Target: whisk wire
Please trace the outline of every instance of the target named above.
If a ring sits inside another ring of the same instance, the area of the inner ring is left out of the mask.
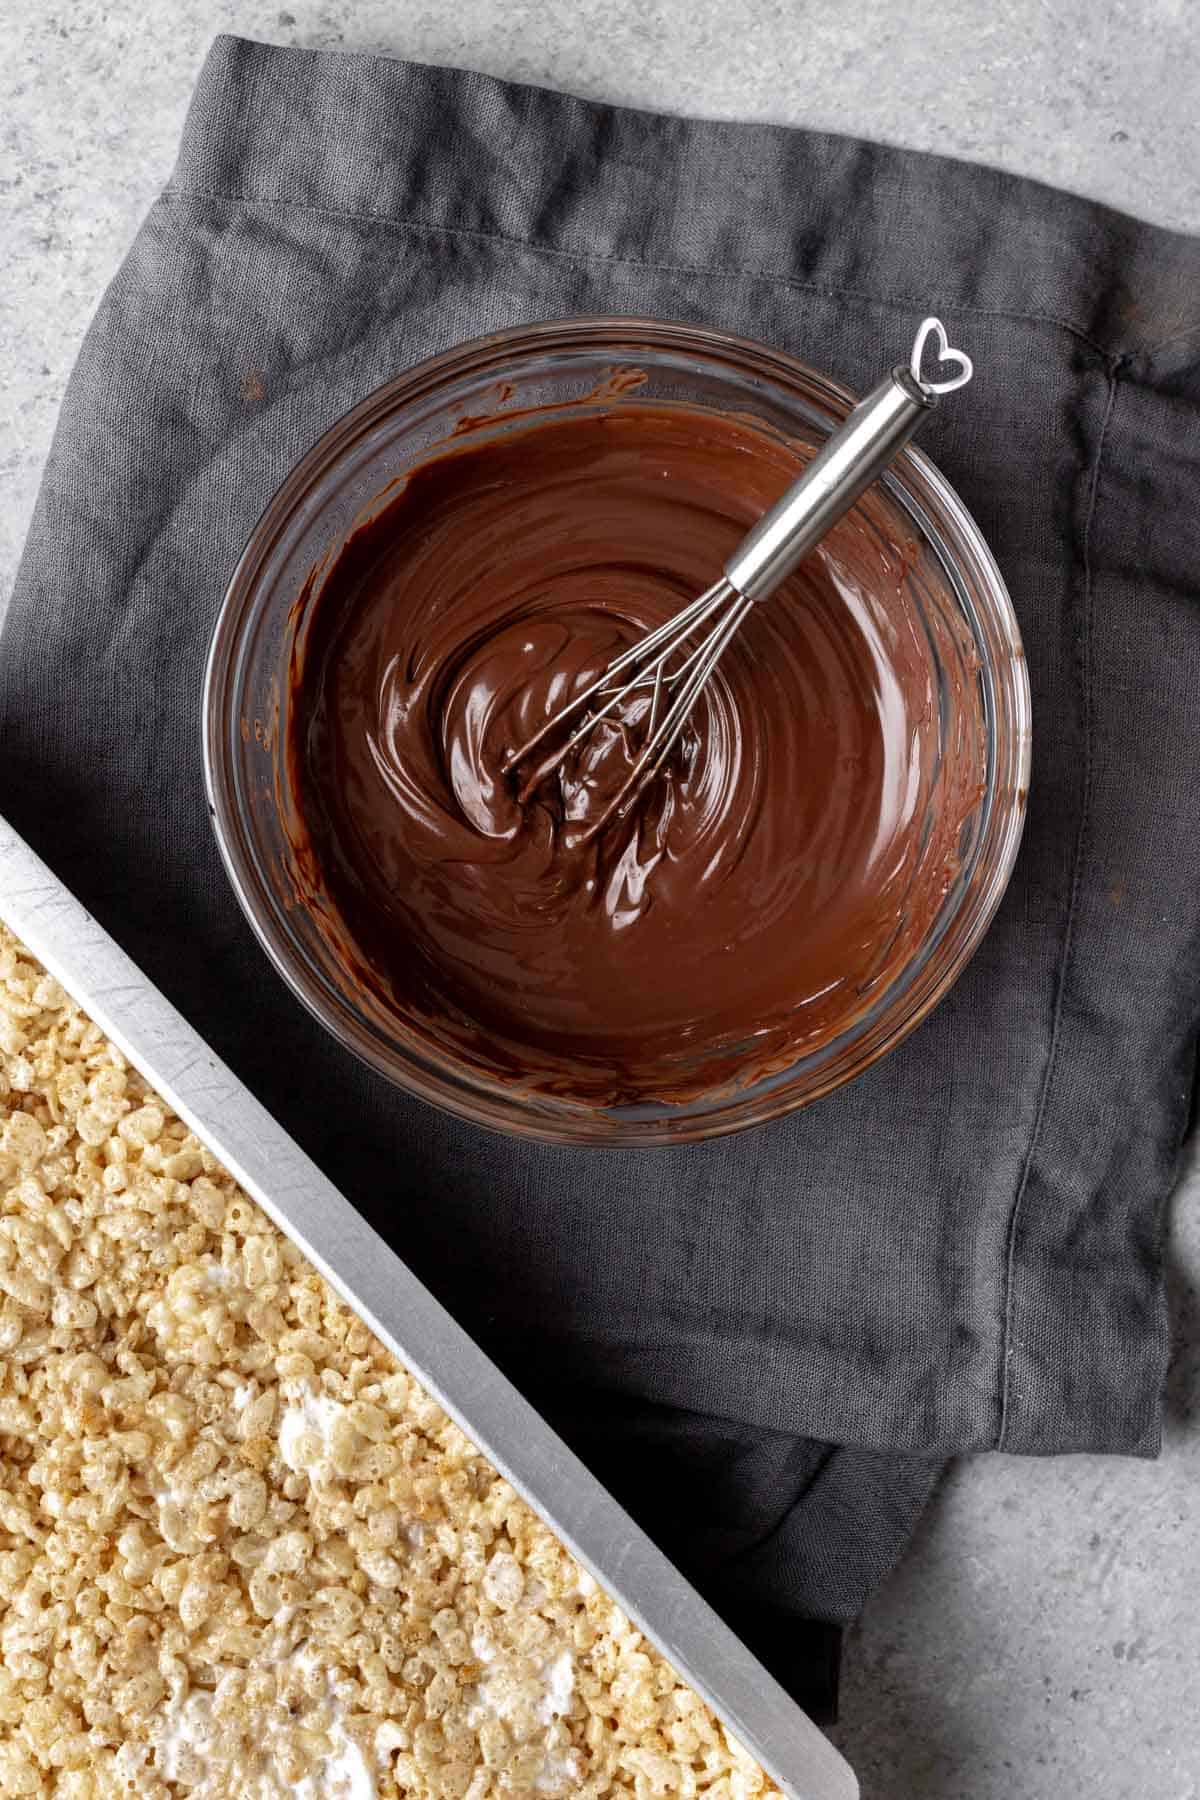
[[[612,712],[622,697],[636,682],[609,687],[614,677],[629,666],[644,664],[648,655],[666,642],[667,646],[661,661],[667,661],[678,643],[722,603],[729,586],[722,580],[716,583],[661,626],[655,629],[613,660],[602,673],[549,717],[526,741],[507,756],[502,765],[502,772],[509,775],[596,696],[611,691],[613,699],[610,705],[589,714],[583,725],[554,754],[545,767],[524,783],[522,791],[525,795],[556,765],[566,758],[586,733]]]
[[[610,822],[627,812],[644,786],[654,779],[681,737],[691,710],[723,652],[753,603],[726,587],[723,601],[735,603],[710,631],[684,665],[691,671],[683,681],[661,721],[650,727],[646,741],[624,781],[600,814],[578,834],[578,841],[584,843],[598,836]],[[675,682],[685,675],[681,668],[670,679]]]

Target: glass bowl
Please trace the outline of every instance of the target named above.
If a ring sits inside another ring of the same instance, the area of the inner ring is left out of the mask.
[[[860,1073],[914,1029],[958,976],[991,921],[1010,877],[1022,830],[1030,757],[1030,693],[1018,627],[1004,583],[979,531],[957,496],[926,456],[907,448],[882,481],[916,583],[954,609],[956,671],[940,670],[942,754],[951,755],[961,726],[952,696],[969,692],[984,737],[979,797],[960,834],[957,872],[929,929],[897,973],[843,1032],[776,1073],[681,1104],[600,1107],[507,1085],[455,1060],[421,1038],[350,980],[324,936],[319,908],[304,903],[286,818],[289,805],[286,747],[288,672],[299,601],[309,577],[390,484],[445,439],[527,425],[530,408],[678,403],[737,414],[801,444],[817,445],[850,410],[854,396],[789,355],[717,331],[649,320],[585,318],[518,328],[464,344],[393,379],[340,420],[291,471],[261,517],[234,571],[214,629],[203,691],[203,749],[209,806],[223,860],[241,905],[273,964],[294,992],[338,1041],[399,1086],[476,1123],[550,1141],[620,1145],[687,1143],[773,1119],[813,1100]]]

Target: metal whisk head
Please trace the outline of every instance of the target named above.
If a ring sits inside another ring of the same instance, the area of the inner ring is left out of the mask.
[[[597,836],[612,820],[626,815],[661,769],[683,733],[690,712],[720,658],[754,604],[769,596],[896,456],[940,396],[968,383],[974,371],[969,357],[949,345],[943,325],[929,317],[919,326],[908,363],[894,368],[832,434],[779,502],[759,521],[730,558],[719,581],[612,661],[603,673],[553,713],[538,731],[505,759],[504,773],[520,773],[519,797],[524,803],[606,719],[625,720],[631,698],[649,687],[651,698],[641,747],[623,783],[602,812],[579,833],[579,842]],[[922,375],[922,358],[930,338],[936,338],[938,364],[958,371],[937,381]]]
[[[690,711],[718,660],[753,602],[740,595],[724,577],[662,625],[615,658],[600,676],[558,710],[504,764],[505,774],[523,768],[519,797],[523,803],[575,751],[603,720],[627,714],[631,697],[644,688],[652,690],[644,742],[626,778],[601,814],[579,834],[581,842],[595,836],[613,819],[631,808],[642,788],[654,778],[681,737]],[[552,741],[555,746],[539,758],[537,752]],[[572,731],[568,727],[581,714],[585,715]]]

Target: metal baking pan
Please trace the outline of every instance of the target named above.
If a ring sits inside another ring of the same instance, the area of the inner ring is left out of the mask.
[[[15,832],[0,817],[0,917],[73,996],[374,1332],[436,1399],[793,1800],[854,1800],[860,1790],[851,1769],[834,1747],[433,1296]]]

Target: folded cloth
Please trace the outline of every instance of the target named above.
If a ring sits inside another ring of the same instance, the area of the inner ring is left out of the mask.
[[[71,381],[7,622],[0,659],[0,807],[817,1713],[830,1711],[835,1633],[898,1553],[945,1457],[980,1449],[1156,1451],[1165,1347],[1160,1221],[1190,1111],[1200,983],[1200,506],[1200,245],[1033,184],[939,159],[788,129],[680,121],[404,62],[286,50],[225,38],[213,45],[189,114],[177,168],[99,309]],[[920,1031],[858,1081],[799,1115],[735,1138],[665,1151],[586,1151],[505,1141],[396,1094],[320,1032],[268,970],[221,872],[205,815],[197,728],[203,654],[226,579],[261,508],[296,457],[341,413],[394,373],[473,334],[575,312],[652,315],[711,323],[790,350],[861,389],[932,310],[977,362],[969,405],[942,408],[922,438],[979,519],[1010,584],[1028,649],[1036,748],[1027,835],[1007,900],[974,962]]]

